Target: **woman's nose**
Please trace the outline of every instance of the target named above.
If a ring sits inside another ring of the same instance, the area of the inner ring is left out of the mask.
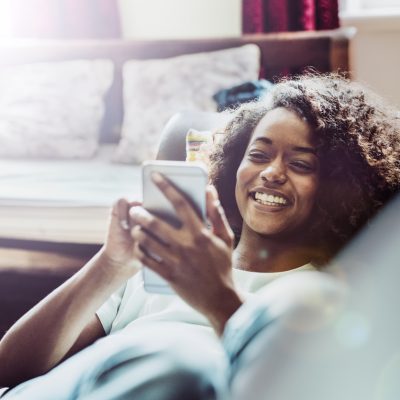
[[[280,163],[274,163],[269,165],[261,171],[260,175],[263,181],[266,181],[272,183],[281,184],[285,183],[287,179],[285,167]]]

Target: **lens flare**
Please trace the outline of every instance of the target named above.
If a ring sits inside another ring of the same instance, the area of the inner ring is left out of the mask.
[[[268,255],[268,251],[266,249],[262,249],[259,253],[259,257],[262,261],[263,260],[267,259]]]
[[[342,344],[347,347],[353,348],[357,348],[362,346],[368,341],[370,334],[370,325],[367,319],[361,314],[355,311],[348,311],[341,316],[338,320],[336,324],[335,333],[338,340]]]

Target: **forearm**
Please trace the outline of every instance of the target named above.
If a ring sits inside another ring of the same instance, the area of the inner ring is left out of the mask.
[[[105,300],[129,278],[126,273],[117,276],[112,268],[108,268],[104,259],[104,255],[100,252],[84,267],[76,274],[45,298],[26,314],[9,330],[0,343],[0,375],[2,379],[0,385],[9,385],[8,380],[17,377],[33,377],[48,371],[62,359],[73,345],[85,326]]]
[[[216,306],[211,309],[205,314],[218,336],[222,336],[224,329],[226,324],[229,319],[243,303],[243,300],[239,294],[232,288],[225,296],[221,296],[221,299]]]

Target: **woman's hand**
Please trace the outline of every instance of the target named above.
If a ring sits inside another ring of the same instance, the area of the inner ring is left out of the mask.
[[[188,200],[169,181],[158,174],[153,174],[153,178],[156,184],[173,205],[182,224],[178,229],[140,207],[133,207],[130,212],[132,219],[136,225],[132,230],[132,236],[134,240],[134,255],[147,266],[165,278],[182,298],[208,318],[218,333],[222,333],[226,321],[241,304],[241,300],[235,289],[232,278],[232,253],[234,237],[218,199],[215,188],[211,187],[207,188],[207,216],[212,225],[211,231],[198,215]]]
[[[66,358],[89,345],[104,335],[104,329],[95,313],[104,302],[134,274],[135,270],[132,266],[133,252],[133,240],[131,236],[129,221],[129,208],[141,204],[137,202],[130,203],[125,200],[119,200],[112,209],[106,241],[100,252],[96,255],[72,277],[38,303],[13,325],[4,336],[0,343],[0,384],[12,386],[45,373]]]
[[[134,243],[131,232],[133,225],[129,215],[129,211],[131,207],[140,206],[141,202],[130,202],[125,199],[119,199],[112,207],[108,229],[105,243],[100,252],[102,257],[106,264],[121,270],[126,268],[130,269],[132,273],[136,270],[132,266],[134,258],[133,253],[133,247]]]

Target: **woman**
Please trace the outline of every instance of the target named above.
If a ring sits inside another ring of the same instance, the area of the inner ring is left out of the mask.
[[[14,325],[0,343],[1,383],[11,386],[46,372],[62,361],[106,334],[117,333],[125,351],[136,341],[158,342],[160,335],[154,336],[154,329],[137,336],[147,326],[167,328],[166,320],[175,324],[172,329],[181,340],[182,332],[197,335],[211,325],[218,335],[222,334],[233,314],[239,315],[248,297],[282,274],[299,270],[319,268],[332,258],[374,215],[397,191],[400,183],[400,131],[398,114],[360,86],[335,75],[319,76],[310,75],[280,82],[264,100],[241,107],[227,128],[224,140],[211,157],[210,177],[218,191],[210,187],[207,192],[207,209],[212,228],[208,229],[182,195],[160,175],[155,175],[154,180],[174,206],[183,224],[178,230],[146,211],[138,204],[120,200],[113,209],[107,240],[100,252],[79,272]],[[75,369],[77,378],[60,392],[82,391],[82,372],[95,363],[105,366],[115,352],[107,350],[99,356],[102,341],[80,353],[42,377],[16,388],[4,397],[19,398],[48,390],[62,374]],[[146,294],[135,266],[137,259],[168,280],[179,296],[169,297]],[[92,374],[85,380],[86,393],[99,388],[104,369]],[[200,398],[215,398],[215,382],[200,390]],[[138,356],[134,354],[128,359],[135,362],[129,370],[138,368]],[[112,363],[112,370],[127,363],[125,359]],[[200,354],[216,348],[215,343],[202,348]],[[128,387],[132,392],[149,380],[147,375],[136,388]],[[198,354],[197,359],[213,359],[212,355]],[[160,386],[165,375],[156,372]],[[175,399],[179,388],[173,387]],[[192,398],[186,394],[180,398]]]
[[[319,265],[327,262],[388,200],[399,188],[399,112],[385,103],[382,99],[362,86],[334,75],[320,76],[308,75],[293,81],[282,82],[264,102],[243,107],[227,129],[227,141],[213,154],[213,167],[210,175],[219,192],[221,201],[235,230],[240,232],[241,218],[234,200],[235,174],[244,155],[247,145],[255,127],[269,110],[281,107],[292,111],[301,119],[307,122],[314,134],[314,140],[320,164],[319,176],[320,182],[314,209],[307,228],[313,242],[318,241],[319,251],[314,260]]]

